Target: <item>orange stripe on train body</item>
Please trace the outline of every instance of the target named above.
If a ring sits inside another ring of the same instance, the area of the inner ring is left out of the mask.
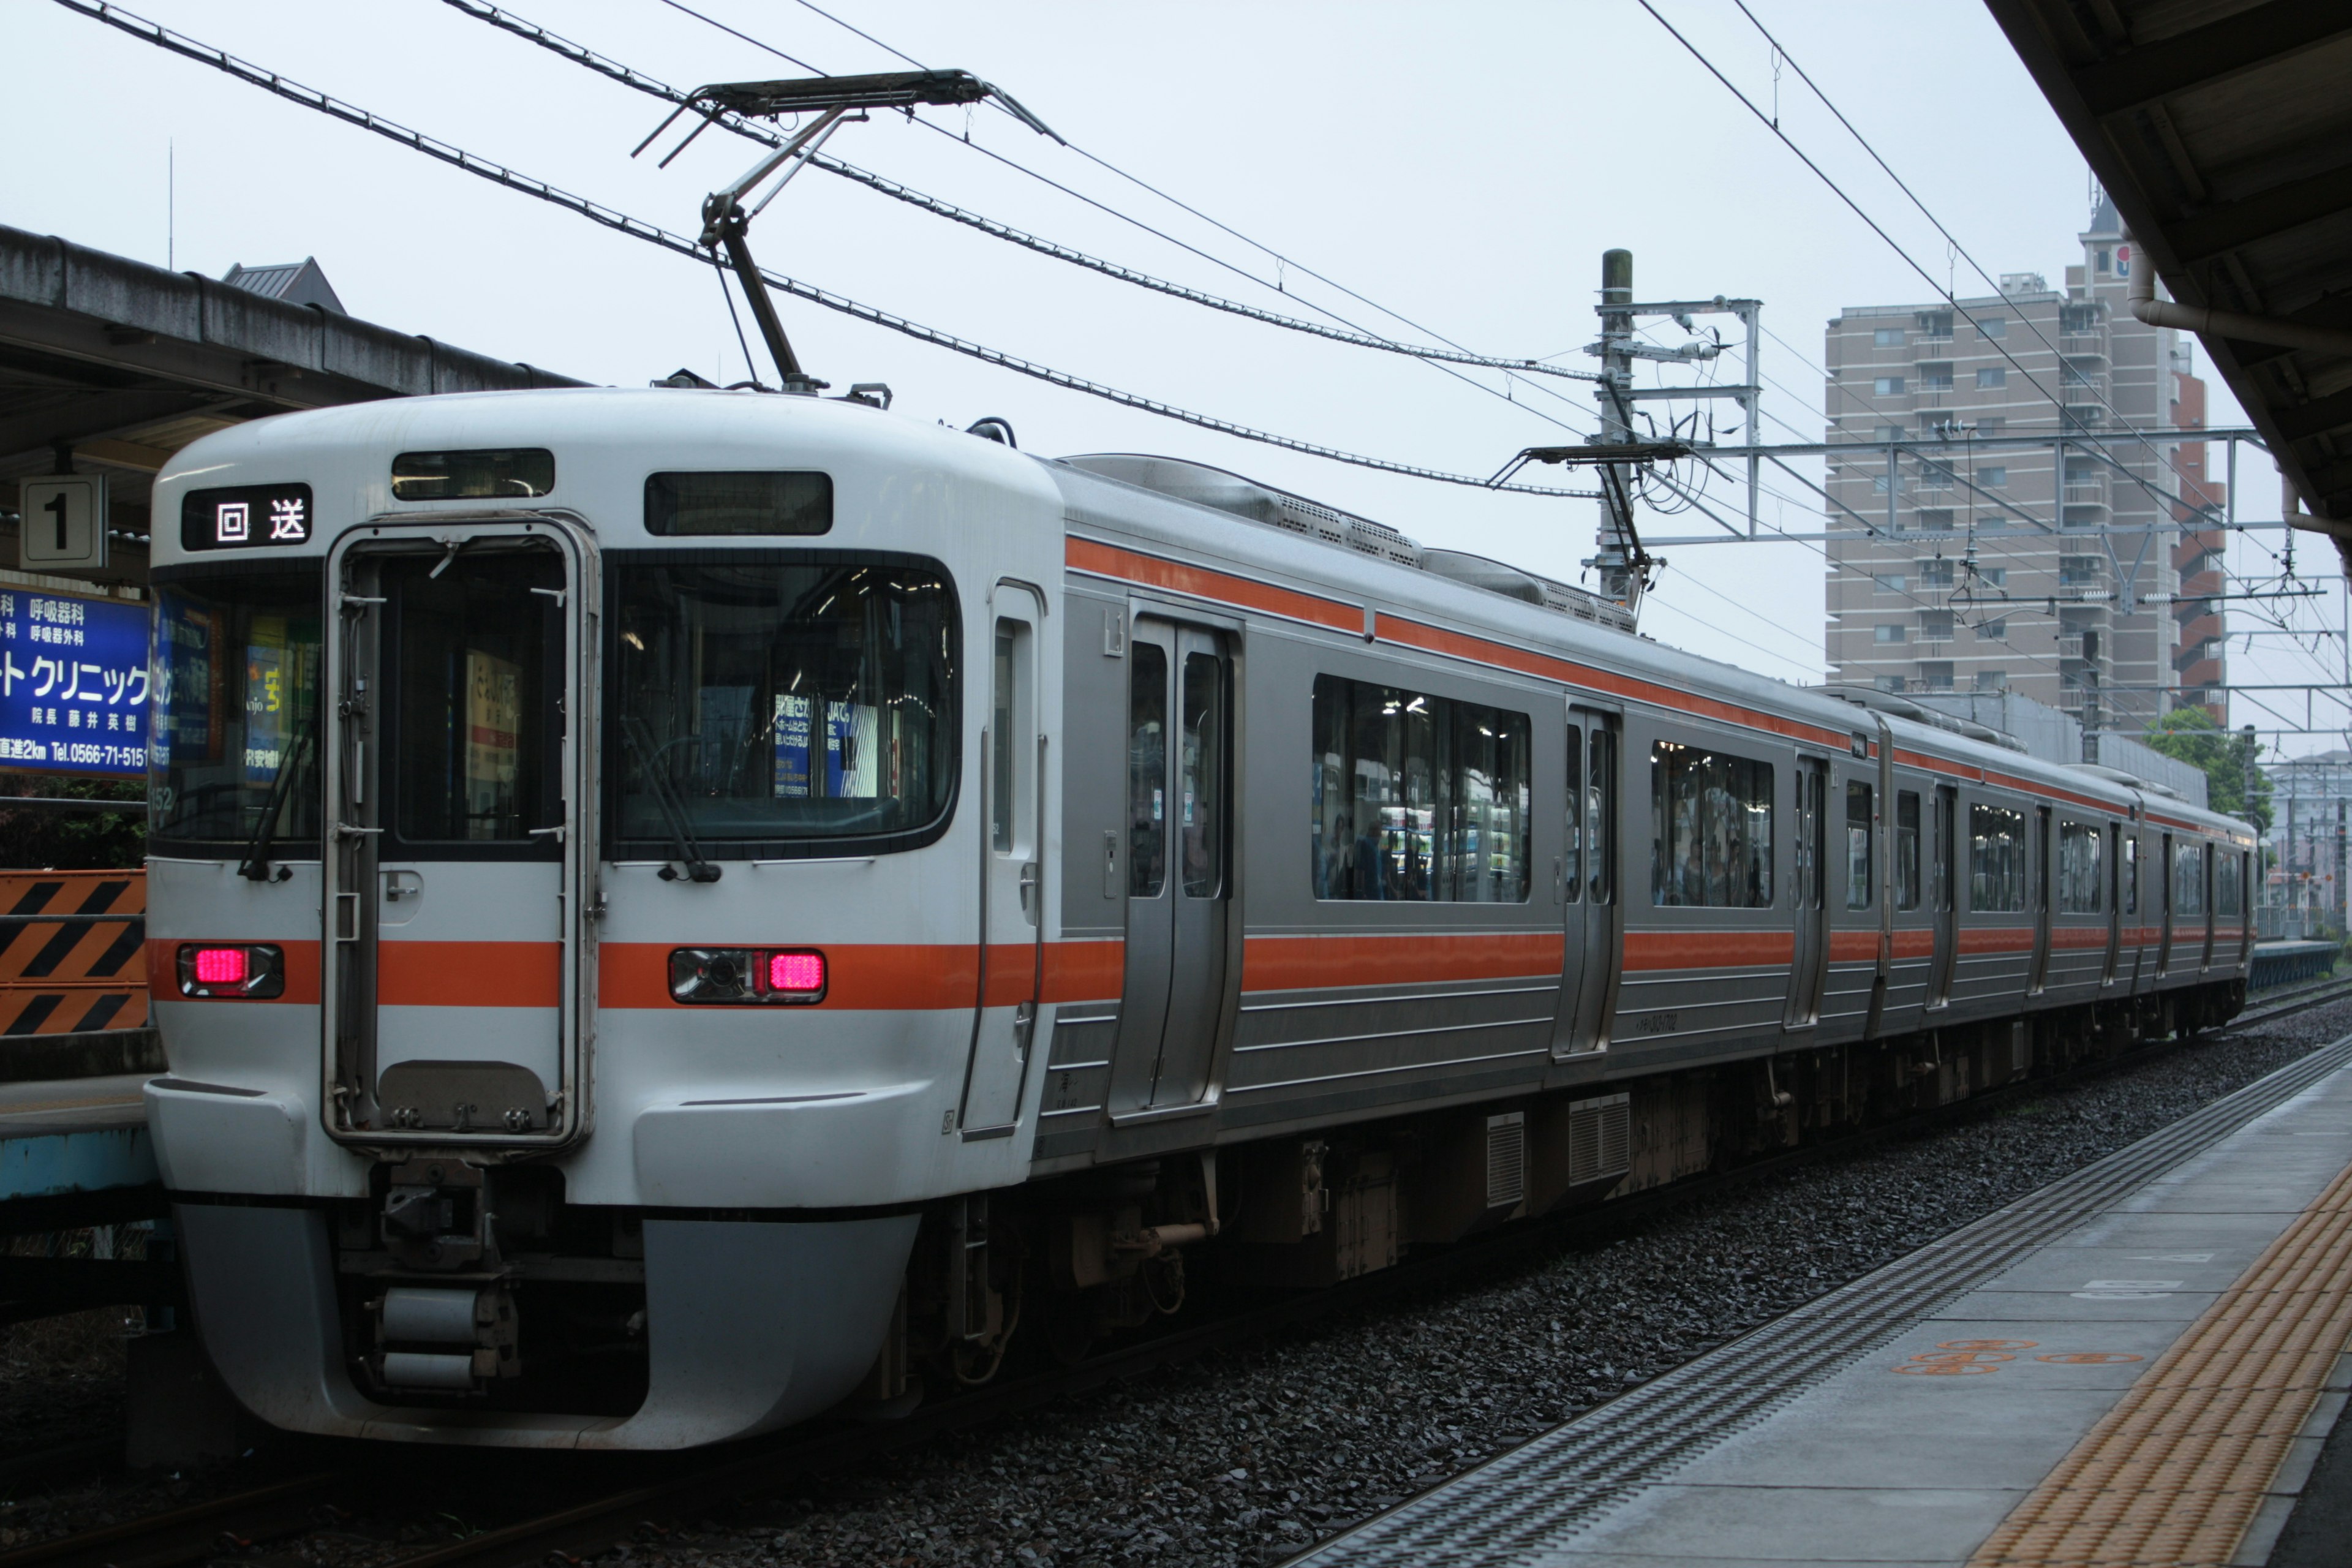
[[[1897,930],[1894,934],[1894,956],[1899,960],[1912,960],[1933,957],[1935,948],[1935,931],[1931,929]]]
[[[462,942],[379,939],[377,945],[377,1001],[380,1005],[508,1007],[557,1007],[562,1000],[562,950],[557,942]]]
[[[1794,933],[1789,931],[1625,931],[1623,969],[1629,973],[1688,970],[1714,967],[1785,965],[1794,961]]]
[[[1253,992],[1298,990],[1535,976],[1556,981],[1564,968],[1565,936],[1558,931],[1537,932],[1483,932],[1443,934],[1260,936],[1245,940],[1243,989]]]
[[[679,1007],[668,990],[668,954],[679,946],[810,946],[826,954],[827,990],[820,1007],[856,1010],[915,1011],[970,1008],[980,992],[979,950],[976,944],[847,944],[796,942],[772,938],[669,943],[605,942],[599,947],[599,1005],[609,1009]],[[1118,940],[1079,940],[1045,943],[1045,1002],[1055,1003],[1118,999],[1124,986],[1124,942]],[[1000,1006],[1032,998],[1038,958],[1034,943],[992,944],[989,950],[988,1005]]]
[[[1359,606],[1315,595],[1074,536],[1066,541],[1066,565],[1070,569],[1161,588],[1189,596],[1231,604],[1361,636],[1364,611]]]
[[[2029,927],[1962,929],[1958,933],[1958,952],[1962,954],[1983,953],[2027,953],[2032,951],[2035,942],[2034,931]]]

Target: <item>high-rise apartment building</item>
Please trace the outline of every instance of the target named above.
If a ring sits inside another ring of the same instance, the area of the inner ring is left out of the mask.
[[[1849,308],[1827,325],[1825,411],[1829,459],[1827,664],[1831,681],[1913,691],[2011,689],[2077,717],[2087,730],[2139,731],[2149,719],[2180,704],[2205,704],[2225,723],[2220,590],[2221,533],[2180,527],[2221,495],[2206,477],[2203,443],[2067,440],[2092,434],[2202,426],[2205,386],[2189,371],[2188,338],[2134,319],[2126,300],[2131,256],[2111,204],[2101,200],[2060,291],[2033,273],[2004,275],[2000,295],[1959,302]]]

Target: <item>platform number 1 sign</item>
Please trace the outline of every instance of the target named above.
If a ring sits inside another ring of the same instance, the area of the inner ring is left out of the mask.
[[[19,485],[21,562],[24,566],[90,570],[104,568],[107,562],[107,492],[104,476],[68,476],[25,479]]]

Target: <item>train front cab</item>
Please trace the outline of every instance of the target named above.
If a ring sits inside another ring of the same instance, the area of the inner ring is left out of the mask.
[[[150,954],[173,1070],[147,1093],[206,1349],[240,1402],[274,1426],[328,1434],[548,1447],[670,1447],[721,1440],[802,1419],[849,1394],[874,1366],[926,1199],[1018,1179],[1013,1138],[1040,989],[1050,621],[1041,589],[1060,554],[1050,491],[1003,447],[863,411],[664,393],[443,400],[268,421],[196,445],[160,494],[184,526],[159,554],[161,729]],[[270,505],[299,498],[316,531],[270,543]]]

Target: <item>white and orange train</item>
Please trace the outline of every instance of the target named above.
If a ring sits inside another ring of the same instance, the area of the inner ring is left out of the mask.
[[[1024,1339],[1064,1353],[1180,1303],[1187,1270],[1297,1285],[1350,1276],[1487,1226],[1635,1188],[2235,1011],[2247,974],[2250,829],[2114,773],[2035,763],[1991,735],[1883,699],[1864,706],[1659,647],[1601,600],[1195,464],[1128,456],[1050,460],[847,400],[649,388],[436,396],[265,419],[189,446],[158,481],[150,958],[172,1072],[145,1091],[205,1345],[236,1396],[268,1422],[310,1432],[513,1446],[667,1448],[758,1433],[849,1401],[988,1377]]]

